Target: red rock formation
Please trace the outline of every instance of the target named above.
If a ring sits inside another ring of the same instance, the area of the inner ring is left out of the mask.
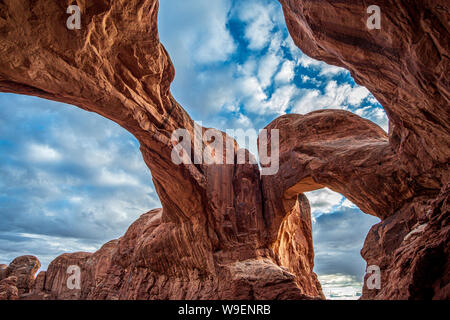
[[[383,221],[371,228],[361,253],[368,264],[381,267],[381,290],[370,290],[364,286],[362,299],[448,299],[450,294],[449,277],[450,260],[448,251],[450,234],[448,216],[450,146],[449,69],[449,10],[447,1],[404,2],[391,0],[377,1],[381,11],[381,29],[369,30],[366,26],[368,4],[364,1],[346,1],[280,0],[289,30],[296,44],[309,56],[348,69],[356,81],[369,89],[383,106],[389,118],[389,145],[383,134],[372,125],[360,126],[353,137],[351,121],[335,110],[301,116],[294,115],[275,120],[269,127],[280,129],[287,137],[282,143],[281,167],[297,166],[298,171],[285,169],[279,170],[283,178],[276,196],[273,190],[263,189],[275,200],[281,194],[289,198],[295,192],[327,186],[347,196],[365,212],[380,217]],[[336,121],[345,121],[349,131],[341,130]],[[266,204],[271,208],[281,208],[280,200]],[[329,126],[320,119],[325,113],[333,124]],[[263,185],[277,179],[266,176]],[[274,212],[272,219],[276,225],[280,219]],[[314,127],[306,129],[307,122]],[[315,125],[320,134],[315,135]],[[310,137],[302,131],[309,131]],[[289,140],[289,134],[295,135]]]
[[[29,255],[25,255],[17,258],[12,261],[0,276],[0,280],[13,277],[15,280],[15,286],[17,287],[19,295],[22,295],[30,292],[34,285],[34,276],[37,271],[41,265],[39,261],[36,257]]]
[[[0,280],[4,278],[5,278],[6,273],[7,265],[3,264],[0,264]]]
[[[341,110],[321,110],[304,115],[292,114],[281,116],[266,127],[268,130],[279,129],[280,169],[277,174],[262,176],[266,217],[272,232],[277,232],[280,222],[295,203],[298,194],[327,187],[345,196],[367,213],[383,219],[391,215],[414,195],[411,180],[406,173],[401,169],[397,158],[390,147],[386,133],[375,124],[352,113]]]
[[[293,237],[303,237],[303,239],[281,239],[278,256],[283,255],[285,261],[276,261],[269,257],[261,257],[250,259],[238,259],[248,248],[242,245],[235,247],[235,259],[230,259],[222,250],[216,253],[206,252],[186,252],[186,250],[199,250],[203,248],[184,245],[172,246],[170,237],[164,235],[170,232],[170,226],[161,221],[162,209],[153,210],[141,216],[120,239],[109,242],[94,254],[82,252],[61,255],[51,262],[47,271],[39,274],[32,295],[22,298],[47,299],[309,299],[321,297],[320,286],[314,274],[313,282],[306,276],[312,272],[313,255],[312,251],[309,207],[306,201],[304,206],[291,214],[293,220],[283,233],[291,233]],[[81,270],[81,290],[69,288],[66,283],[69,276],[66,271],[70,265],[77,265]],[[199,263],[203,256],[205,261],[209,254],[214,264],[215,275],[194,267],[188,268],[181,258],[192,264]],[[306,261],[296,259],[297,253],[289,246],[296,245],[295,250],[303,250],[302,244],[311,245]],[[300,221],[294,220],[300,218],[308,219],[310,223],[305,225],[304,230],[299,229]],[[315,292],[314,296],[304,293]],[[291,255],[283,253],[288,250]],[[193,261],[196,256],[199,261]],[[304,231],[310,232],[304,235]]]
[[[433,6],[429,0],[421,7],[406,8],[394,1],[384,1],[386,14],[384,29],[372,33],[365,29],[365,8],[362,1],[282,1],[287,23],[295,42],[310,56],[349,68],[358,82],[367,86],[385,107],[391,122],[389,138],[381,129],[367,121],[345,112],[323,111],[304,116],[292,115],[279,118],[268,129],[280,129],[280,169],[277,175],[261,178],[257,165],[175,165],[170,158],[175,144],[171,139],[172,130],[183,128],[194,133],[194,122],[170,94],[169,87],[174,75],[173,65],[157,36],[157,0],[92,0],[82,5],[82,29],[69,31],[66,27],[66,6],[61,2],[38,0],[33,2],[4,1],[0,5],[0,91],[28,94],[68,103],[100,114],[116,122],[137,137],[163,207],[142,215],[120,239],[108,243],[95,253],[64,254],[53,261],[46,273],[38,275],[30,297],[48,299],[300,299],[323,298],[320,286],[313,271],[313,254],[309,206],[302,192],[327,186],[346,195],[368,213],[384,219],[369,232],[362,254],[369,263],[378,263],[382,269],[384,287],[378,292],[364,290],[364,298],[442,298],[448,295],[448,191],[438,191],[448,183],[449,143],[448,112],[448,54],[445,4]],[[67,267],[73,264],[81,267],[81,290],[67,289]],[[433,260],[437,262],[432,277],[425,272]],[[423,214],[429,207],[431,214]]]

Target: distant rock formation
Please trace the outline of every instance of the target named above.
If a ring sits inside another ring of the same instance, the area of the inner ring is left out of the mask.
[[[365,29],[365,8],[362,1],[282,1],[288,27],[297,45],[308,55],[349,69],[358,82],[368,87],[383,105],[391,122],[389,135],[368,121],[344,111],[326,110],[304,115],[287,115],[274,120],[267,129],[280,129],[280,171],[274,176],[260,176],[259,166],[252,164],[217,165],[175,165],[170,158],[174,145],[170,134],[181,127],[194,134],[194,122],[172,96],[169,89],[175,72],[168,54],[159,41],[157,27],[158,2],[154,0],[87,1],[82,8],[82,28],[70,31],[66,27],[66,7],[61,1],[37,0],[33,2],[8,2],[0,4],[0,91],[32,95],[71,104],[99,114],[121,125],[138,139],[163,207],[142,215],[120,239],[110,241],[95,253],[62,254],[34,279],[38,259],[29,256],[16,258],[7,268],[0,269],[0,299],[320,299],[325,298],[313,269],[314,257],[309,203],[303,192],[328,187],[345,195],[364,211],[383,219],[369,231],[362,253],[368,264],[380,265],[383,285],[380,290],[363,289],[363,299],[390,299],[449,298],[448,212],[449,153],[448,18],[448,9],[444,1],[422,1],[420,7],[404,8],[393,1],[383,1],[383,28],[372,33]],[[81,269],[81,289],[69,289],[67,268],[73,264]],[[232,140],[234,158],[239,148]],[[208,143],[203,142],[202,147],[209,151]]]

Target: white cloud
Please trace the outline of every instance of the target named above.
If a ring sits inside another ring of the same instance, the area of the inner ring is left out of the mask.
[[[324,109],[348,109],[349,105],[357,106],[370,94],[368,90],[362,87],[357,86],[353,87],[349,83],[339,84],[334,80],[328,82],[322,94],[318,89],[306,89],[302,90],[302,95],[295,105],[292,111],[298,113],[304,114],[315,110]]]
[[[318,275],[318,278],[322,286],[322,290],[325,295],[327,299],[334,300],[354,300],[358,299],[361,295],[362,291],[362,282],[357,280],[353,276],[342,274],[328,274],[324,275]]]
[[[336,75],[340,73],[343,73],[348,72],[346,69],[339,67],[331,65],[326,64],[322,62],[321,61],[320,67],[320,71],[319,75],[324,76],[331,77]]]
[[[304,67],[305,68],[313,68],[311,69],[319,70],[319,76],[333,76],[343,72],[348,72],[346,69],[331,65],[329,65],[321,61],[316,60],[304,54],[303,54],[297,59],[297,63]]]
[[[243,65],[238,65],[237,68],[238,73],[242,76],[248,77],[251,76],[255,75],[257,70],[257,65],[256,61],[254,57],[249,57],[245,62]]]
[[[352,202],[346,198],[345,199],[342,203],[341,205],[344,207],[353,208],[357,208],[357,206]]]
[[[381,107],[367,106],[366,107],[355,109],[354,113],[360,116],[368,119],[379,125],[385,132],[388,132],[388,120],[387,116],[385,112]],[[373,98],[369,98],[369,102],[374,100],[377,101]]]
[[[370,95],[370,93],[365,87],[357,86],[357,87],[350,89],[348,95],[347,100],[349,104],[353,105],[357,105],[361,104],[362,101]]]
[[[176,69],[184,63],[208,63],[224,61],[235,51],[236,45],[227,27],[228,15],[231,8],[231,2],[227,0],[204,1],[200,0],[181,1],[175,0],[165,0],[160,2],[160,15],[159,20],[160,32],[163,43],[173,50],[168,50],[174,58]]]
[[[237,120],[236,121],[236,128],[239,128],[248,129],[253,127],[251,120],[246,116],[242,114],[239,114],[239,116]]]
[[[271,52],[269,52],[265,57],[261,59],[259,66],[258,75],[259,80],[262,87],[265,88],[271,84],[272,83],[272,79],[274,75],[277,70],[280,63],[280,57]]]
[[[293,96],[297,94],[298,90],[295,85],[284,85],[284,86],[277,88],[273,93],[269,100],[262,103],[262,108],[258,110],[260,113],[264,113],[280,115],[284,114],[288,108]]]
[[[301,57],[303,54],[300,49],[296,46],[292,38],[289,33],[287,33],[284,41],[283,42],[283,46],[287,48],[292,57],[293,57],[294,61],[298,61]]]
[[[257,111],[260,107],[261,102],[267,99],[267,96],[264,91],[260,83],[256,77],[249,77],[245,78],[238,79],[239,83],[238,88],[239,86],[242,96],[247,100],[246,107],[247,109]]]
[[[102,168],[99,175],[98,179],[98,183],[105,186],[137,186],[139,185],[139,181],[134,177],[122,171],[114,172],[111,171],[105,168]]]

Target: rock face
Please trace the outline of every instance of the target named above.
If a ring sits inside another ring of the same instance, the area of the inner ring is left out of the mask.
[[[37,0],[32,2],[3,1],[0,6],[0,91],[33,95],[71,104],[111,119],[129,131],[139,140],[144,159],[150,170],[163,207],[142,215],[121,238],[107,243],[95,253],[73,253],[59,256],[34,281],[35,268],[25,269],[31,277],[5,275],[0,291],[3,298],[46,299],[321,299],[323,295],[313,268],[314,259],[309,203],[302,193],[326,186],[345,195],[366,212],[382,219],[369,233],[362,254],[369,264],[379,264],[382,270],[382,289],[376,292],[365,289],[363,298],[443,298],[448,296],[448,163],[449,157],[448,98],[446,37],[445,12],[425,1],[424,9],[401,10],[401,22],[392,17],[385,29],[371,36],[372,45],[361,37],[371,33],[351,34],[351,29],[361,20],[362,1],[282,1],[287,23],[295,42],[310,56],[349,68],[356,80],[368,87],[385,107],[392,124],[389,137],[375,125],[348,112],[329,110],[304,115],[288,115],[275,120],[267,129],[280,129],[280,169],[276,175],[261,177],[258,166],[250,163],[229,165],[186,164],[176,165],[170,156],[177,142],[170,139],[174,130],[182,128],[194,135],[194,122],[172,96],[169,87],[175,73],[170,58],[157,37],[157,0],[94,0],[81,4],[81,30],[66,29],[66,5],[59,1]],[[80,267],[81,289],[70,289],[67,285],[69,266]],[[233,147],[229,157],[236,158],[239,148],[234,140],[219,132]],[[437,262],[432,277],[425,272],[433,261]],[[201,141],[206,153],[213,151],[209,141]],[[414,27],[410,17],[420,18],[420,27]],[[200,156],[194,147],[191,160]]]
[[[272,232],[277,232],[280,223],[301,193],[327,187],[345,196],[367,213],[383,219],[391,215],[414,195],[414,190],[411,186],[411,180],[405,171],[400,168],[400,164],[389,143],[386,133],[375,124],[347,111],[339,110],[321,110],[304,115],[290,114],[279,117],[267,126],[268,130],[279,129],[280,169],[276,175],[262,176],[264,194],[266,218],[272,226]]]
[[[95,253],[80,252],[61,255],[51,262],[47,271],[40,273],[36,279],[34,288],[31,295],[20,297],[27,299],[208,299],[306,299],[321,298],[318,281],[313,273],[313,281],[304,274],[312,273],[313,254],[311,246],[306,261],[296,260],[295,250],[302,250],[304,244],[310,244],[311,234],[306,234],[303,239],[280,239],[279,252],[289,251],[293,254],[282,254],[289,259],[285,261],[278,261],[274,258],[262,257],[251,259],[238,259],[242,253],[238,250],[249,250],[243,246],[236,248],[236,258],[229,261],[223,261],[224,252],[218,252],[216,257],[210,257],[223,263],[215,265],[216,275],[209,274],[202,270],[188,267],[178,256],[182,254],[188,263],[195,263],[194,258],[201,259],[213,254],[209,252],[185,252],[189,250],[201,250],[202,248],[176,246],[170,243],[165,235],[172,228],[162,223],[163,209],[157,209],[144,214],[130,226],[124,236],[117,240],[110,241]],[[297,219],[310,219],[309,206],[305,205],[292,214],[292,221],[286,231],[297,237],[302,236]],[[75,265],[80,268],[81,282],[80,289],[71,289],[67,284],[69,267]],[[301,292],[312,292],[316,290],[316,295],[309,295]],[[310,221],[304,229],[310,232]],[[296,248],[290,248],[295,243]]]
[[[450,129],[449,84],[449,5],[447,0],[402,1],[390,0],[375,1],[381,12],[381,28],[369,30],[366,23],[371,14],[366,13],[370,3],[362,0],[323,1],[305,0],[280,0],[283,7],[287,25],[294,41],[307,55],[334,65],[344,67],[350,71],[355,81],[367,87],[382,105],[389,118],[389,140],[401,163],[417,184],[423,188],[438,190],[449,181],[449,169],[450,141],[448,137]]]
[[[0,281],[0,300],[18,300],[19,298],[19,293],[17,287],[17,278],[13,276],[11,276]]]
[[[430,200],[425,197],[416,198],[412,203],[406,205],[393,216],[372,227],[367,237],[361,253],[368,265],[378,265],[381,269],[381,290],[368,290],[366,284],[363,289],[363,299],[370,299],[450,299],[450,274],[449,251],[450,231],[449,214],[450,210],[449,203],[450,187],[446,186],[435,200]]]
[[[116,122],[129,131],[139,140],[144,159],[151,171],[156,190],[164,209],[146,214],[134,224],[118,242],[94,254],[81,253],[59,256],[46,271],[43,292],[52,298],[75,299],[81,298],[104,299],[161,299],[172,298],[205,299],[258,298],[263,299],[286,298],[323,298],[320,286],[313,272],[311,231],[303,236],[283,238],[282,250],[273,250],[271,241],[267,236],[258,166],[253,164],[233,165],[175,165],[170,158],[175,142],[171,140],[172,131],[183,128],[194,134],[194,122],[170,94],[169,86],[174,76],[174,70],[168,54],[158,40],[157,23],[158,2],[154,0],[89,1],[81,5],[81,30],[68,30],[66,26],[66,5],[62,2],[39,0],[32,3],[8,1],[0,4],[0,90],[31,95],[64,102],[98,113]],[[282,266],[279,252],[290,251],[289,246],[309,252],[309,257],[302,260],[306,268],[300,268],[297,262]],[[82,289],[78,292],[69,292],[66,287],[67,267],[71,264],[79,265],[82,275]],[[289,232],[303,233],[311,225],[302,226],[303,220],[297,219],[289,225]],[[231,140],[234,147],[230,156],[236,158],[237,144]],[[209,151],[208,143],[203,142],[202,147]]]

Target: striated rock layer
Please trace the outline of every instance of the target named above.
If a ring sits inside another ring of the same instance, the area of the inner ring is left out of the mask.
[[[170,158],[176,142],[170,140],[174,129],[185,128],[194,135],[194,122],[172,96],[169,88],[175,74],[170,58],[157,37],[157,0],[94,0],[81,3],[81,30],[66,29],[66,4],[49,0],[23,1],[0,2],[0,91],[33,95],[71,104],[111,119],[129,131],[139,140],[144,159],[150,170],[163,207],[142,215],[120,239],[110,241],[95,253],[62,254],[35,278],[36,267],[31,256],[20,257],[6,268],[0,268],[0,299],[315,299],[324,297],[312,267],[314,258],[309,204],[303,192],[328,187],[345,195],[365,212],[383,219],[369,231],[362,253],[368,264],[381,266],[382,285],[380,290],[363,289],[363,299],[390,299],[449,298],[448,213],[449,114],[448,101],[448,9],[444,1],[423,1],[421,6],[395,1],[380,1],[383,14],[382,30],[365,30],[366,11],[363,1],[297,1],[281,0],[289,29],[296,44],[309,56],[348,68],[357,81],[369,88],[383,105],[390,120],[389,136],[371,122],[344,111],[328,110],[302,115],[287,115],[274,120],[267,129],[280,129],[280,168],[277,174],[263,177],[255,164],[229,165],[175,165]],[[68,289],[68,266],[77,265],[81,271],[81,289]],[[236,159],[238,147],[234,140],[219,132],[234,148],[230,156]],[[200,143],[207,153],[213,149],[207,140]],[[194,149],[191,159],[199,156]]]

